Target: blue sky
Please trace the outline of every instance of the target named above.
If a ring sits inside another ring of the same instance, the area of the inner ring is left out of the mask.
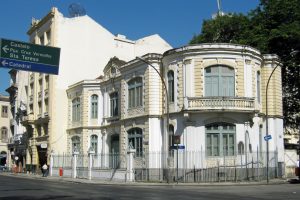
[[[25,0],[0,0],[0,38],[18,40],[28,42],[28,37],[26,33],[30,25],[32,17],[39,19],[46,15],[50,11],[51,7],[58,7],[59,11],[65,16],[69,16],[68,8],[71,3],[80,3],[85,9],[87,14],[96,21],[114,34],[122,34],[127,36],[127,38],[134,40],[156,33],[166,40],[173,47],[179,47],[187,44],[195,34],[200,33],[203,20],[211,18],[211,15],[217,11],[217,0],[124,0]],[[221,0],[222,11],[227,12],[246,13],[258,6],[260,0]],[[5,91],[9,86],[9,76],[8,69],[0,68],[0,94],[8,95]]]

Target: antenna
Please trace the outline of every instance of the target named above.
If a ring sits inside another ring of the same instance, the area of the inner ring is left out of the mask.
[[[222,16],[223,11],[222,13],[221,8],[221,0],[217,0],[218,8],[218,15],[221,16]]]
[[[70,4],[70,5],[68,9],[70,17],[75,17],[82,16],[86,15],[86,12],[83,6],[78,3],[74,3]]]

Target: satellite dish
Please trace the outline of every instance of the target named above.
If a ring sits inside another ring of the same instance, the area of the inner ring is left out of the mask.
[[[68,9],[70,17],[75,17],[82,16],[86,15],[86,12],[83,6],[78,3],[74,3],[70,4],[70,5]]]

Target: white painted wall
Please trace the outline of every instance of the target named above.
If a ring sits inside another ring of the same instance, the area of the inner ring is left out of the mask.
[[[162,149],[162,137],[161,133],[163,132],[161,125],[162,123],[160,119],[158,118],[149,118],[149,152],[160,152]]]

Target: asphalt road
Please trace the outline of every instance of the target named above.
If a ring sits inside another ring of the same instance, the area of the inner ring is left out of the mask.
[[[217,199],[231,200],[235,199],[242,200],[254,200],[256,199],[261,200],[265,199],[276,200],[300,200],[300,184],[259,185],[223,186],[194,186],[170,185],[154,186],[118,185],[89,184],[85,183],[74,183],[55,180],[43,179],[37,179],[23,178],[12,176],[2,176],[0,173],[0,199],[25,200],[30,200],[41,199],[45,200],[52,199],[84,199],[119,200],[133,199],[140,200],[144,199],[151,200],[186,200],[219,200]]]

